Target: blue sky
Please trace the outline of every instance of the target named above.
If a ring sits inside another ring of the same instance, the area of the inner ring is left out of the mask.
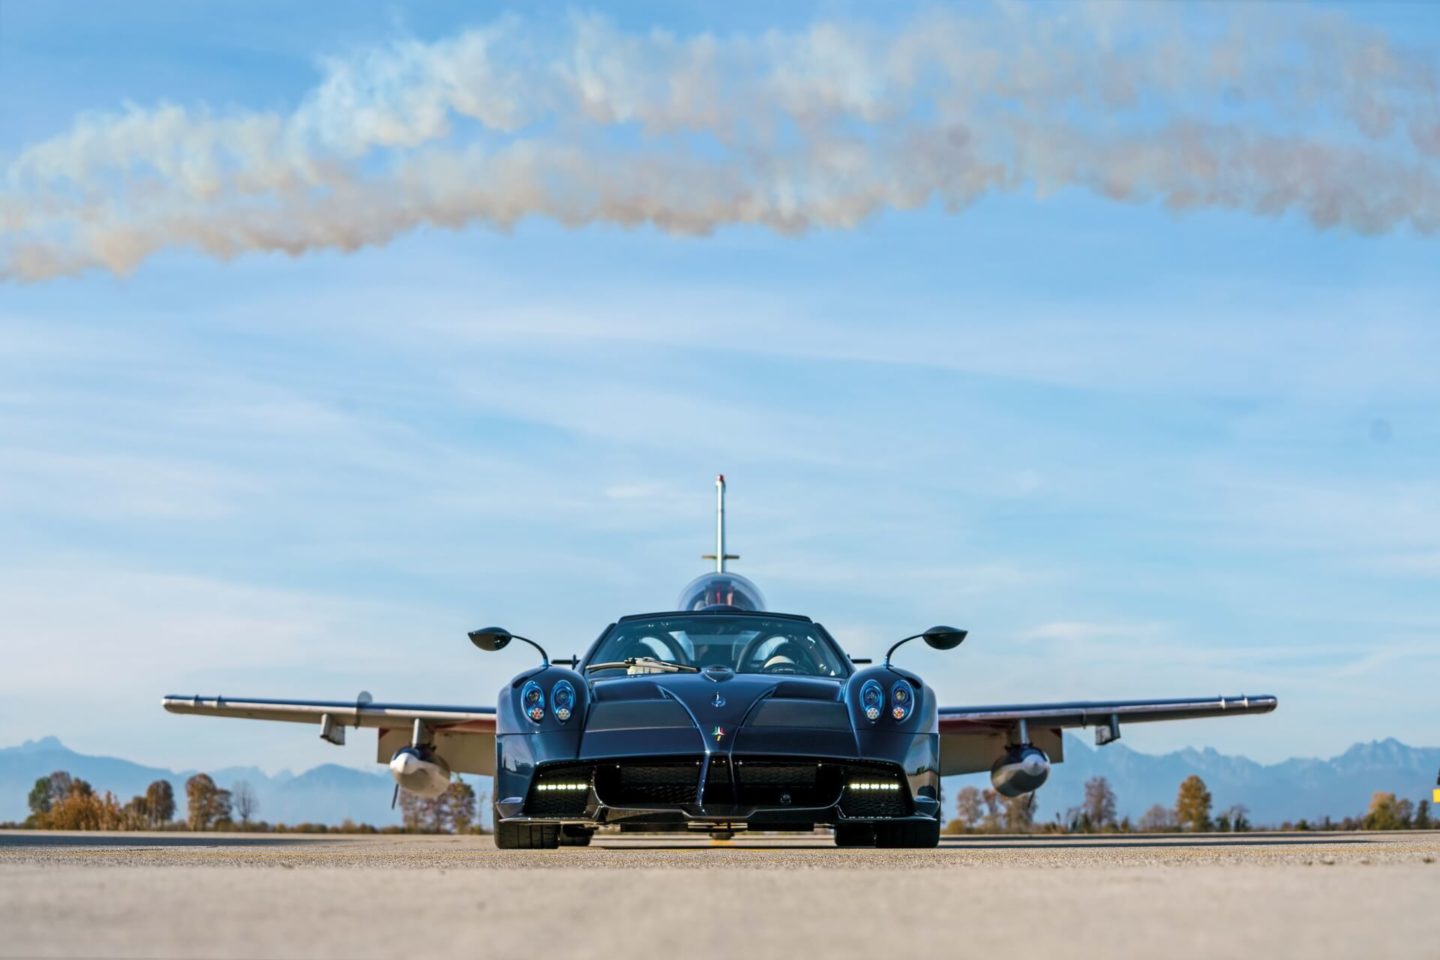
[[[1203,744],[1264,759],[1338,752],[1355,740],[1390,736],[1430,744],[1440,667],[1440,448],[1436,244],[1391,182],[1346,180],[1340,203],[1389,197],[1399,212],[1379,229],[1316,228],[1303,206],[1275,215],[1203,203],[1177,213],[1153,190],[1117,202],[1083,181],[1042,185],[1022,173],[1013,188],[981,191],[957,212],[934,200],[792,235],[724,219],[703,237],[601,221],[572,230],[541,214],[509,227],[406,225],[354,253],[315,243],[301,256],[245,249],[222,261],[168,238],[117,274],[96,263],[62,276],[13,276],[0,289],[0,719],[5,743],[54,733],[76,748],[175,766],[366,764],[369,744],[332,749],[298,728],[174,719],[158,709],[160,694],[181,692],[488,702],[524,655],[481,656],[463,633],[491,621],[578,653],[613,616],[668,606],[709,548],[714,473],[731,478],[731,542],[775,608],[815,615],[858,656],[937,621],[973,631],[960,651],[905,653],[950,703],[1262,692],[1282,698],[1272,717],[1132,729],[1126,741],[1142,751]],[[31,211],[83,192],[74,182],[49,195],[15,173],[28,149],[124,109],[172,104],[227,117],[296,111],[339,59],[408,39],[430,45],[495,22],[503,7],[310,5],[140,5],[0,7],[0,203]],[[1221,114],[1250,132],[1354,145],[1343,108],[1286,114],[1284,96],[1242,107],[1182,90],[1132,109],[1080,108],[1079,130]],[[762,6],[635,4],[595,13],[621,39],[659,30],[743,38],[857,19],[847,5],[789,6],[779,22]],[[1434,68],[1437,28],[1421,4],[1315,10],[1404,42],[1416,63]],[[576,133],[563,117],[540,123],[549,144],[602,140],[597,165],[651,149],[633,128]],[[117,202],[130,222],[147,222],[146,196],[112,169],[95,181],[101,218]],[[516,29],[543,48],[581,16],[560,7],[528,13]],[[1438,162],[1393,133],[1364,148],[1432,177]],[[40,238],[75,252],[86,221],[78,215]],[[489,134],[458,120],[438,142],[482,143]],[[1228,8],[1197,8],[1180,29],[1211,30]],[[1150,6],[1101,9],[1106,22],[1149,17]],[[186,215],[210,216],[214,201],[184,194]],[[1027,8],[1043,27],[1072,8]],[[357,161],[366,173],[385,170],[383,150]],[[685,183],[652,184],[684,206]],[[1412,122],[1435,106],[1408,93]],[[165,172],[147,180],[169,204]]]

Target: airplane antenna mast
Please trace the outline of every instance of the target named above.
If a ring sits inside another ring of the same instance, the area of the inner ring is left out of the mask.
[[[703,555],[701,559],[716,560],[716,571],[721,573],[725,572],[725,561],[740,559],[739,555],[726,553],[725,530],[725,497],[726,483],[723,473],[716,476],[717,505],[716,510],[716,553]]]

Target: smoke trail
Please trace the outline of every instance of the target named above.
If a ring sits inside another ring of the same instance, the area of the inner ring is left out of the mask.
[[[1432,58],[1337,15],[1321,12],[1198,11],[1140,5],[1040,11],[1004,7],[979,15],[932,13],[896,27],[826,21],[798,31],[726,36],[623,32],[597,16],[575,16],[559,31],[509,18],[434,43],[405,40],[322,62],[322,78],[291,113],[222,113],[168,104],[79,117],[66,133],[18,151],[0,173],[0,277],[35,281],[100,268],[123,274],[163,248],[191,248],[223,259],[254,251],[354,250],[421,226],[509,225],[537,215],[571,226],[604,222],[699,235],[729,224],[754,224],[783,233],[850,227],[879,211],[938,203],[955,212],[990,191],[1082,188],[1118,200],[1304,216],[1317,226],[1375,233],[1408,226],[1428,235],[1440,228],[1440,85]]]

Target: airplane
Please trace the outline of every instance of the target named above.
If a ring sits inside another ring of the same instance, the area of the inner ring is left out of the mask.
[[[809,831],[829,825],[838,846],[936,847],[941,833],[941,777],[988,771],[996,792],[1011,799],[1037,791],[1064,756],[1064,729],[1093,727],[1097,746],[1117,741],[1123,724],[1267,713],[1277,708],[1276,696],[1232,696],[946,707],[918,675],[891,662],[898,648],[919,638],[938,651],[959,647],[966,630],[940,625],[905,637],[889,648],[881,664],[847,655],[826,628],[808,617],[769,611],[757,584],[729,569],[725,527],[726,481],[717,476],[714,568],[686,584],[673,610],[622,616],[605,628],[583,657],[552,661],[539,643],[496,626],[469,632],[473,645],[497,653],[517,640],[538,650],[540,664],[523,671],[501,689],[495,705],[442,705],[374,702],[366,692],[348,702],[170,695],[162,703],[172,713],[318,724],[320,739],[340,746],[349,727],[377,730],[377,761],[387,765],[397,788],[426,798],[443,794],[456,772],[492,776],[495,843],[501,850],[586,846],[601,825],[628,831],[695,831],[726,839],[738,831]]]

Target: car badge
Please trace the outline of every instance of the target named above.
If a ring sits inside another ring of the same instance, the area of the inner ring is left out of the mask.
[[[725,736],[725,731],[723,727],[719,726],[715,726],[712,732],[712,736],[718,744]]]
[[[726,706],[726,700],[718,691],[714,696],[711,702],[714,707],[719,708]]]

